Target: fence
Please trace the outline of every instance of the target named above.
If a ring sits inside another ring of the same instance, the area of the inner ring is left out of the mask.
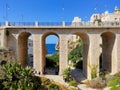
[[[39,27],[37,26],[42,27],[47,27],[51,26],[56,27],[56,26],[63,27],[97,27],[95,26],[99,27],[112,26],[116,26],[114,27],[119,26],[120,28],[120,22],[7,22],[3,23],[5,22],[0,22],[0,26],[2,27],[3,26],[35,26]]]

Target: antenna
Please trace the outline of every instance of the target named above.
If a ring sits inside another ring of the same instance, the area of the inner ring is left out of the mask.
[[[6,11],[6,21],[8,21],[8,11],[10,8],[8,4],[6,2],[6,7],[5,5]]]
[[[62,20],[63,22],[64,20],[64,12],[65,8],[64,7],[64,3],[62,6],[62,18],[61,16]]]

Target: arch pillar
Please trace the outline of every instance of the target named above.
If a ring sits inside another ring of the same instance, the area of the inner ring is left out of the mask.
[[[116,61],[118,61],[117,58],[117,39],[119,39],[115,37],[115,40],[112,53],[112,59],[111,64],[112,62],[111,66],[112,64],[111,69],[111,74],[114,74],[118,72],[117,66],[119,65],[120,67],[120,63],[118,62]]]
[[[15,48],[14,46],[15,50],[15,59],[19,60],[18,59],[18,34],[16,34],[15,39],[16,39],[15,42]]]
[[[116,58],[116,64],[114,61],[115,65],[114,67],[116,66],[116,69],[114,68],[115,70],[115,72],[120,72],[120,34],[116,34],[116,40],[115,44],[115,48],[114,52],[116,49],[116,54],[115,52]]]
[[[117,62],[116,64],[117,60],[116,51],[117,46],[115,45],[117,45],[116,40],[116,35],[114,33],[110,32],[105,32],[101,35],[102,37],[102,50],[103,56],[102,54],[103,64],[103,69],[104,69],[112,74],[115,74],[117,71]]]
[[[99,76],[99,61],[100,51],[101,47],[100,46],[100,41],[101,43],[100,38],[101,38],[99,34],[89,34],[90,42],[89,54],[87,55],[89,55],[88,58],[88,65],[87,63],[88,70],[87,68],[88,72],[87,75],[87,79],[91,79],[92,78],[92,74],[93,72],[91,71],[96,70],[96,75]]]
[[[62,75],[64,70],[68,67],[68,44],[67,35],[63,34],[61,34],[60,36],[59,34],[60,41],[59,48],[60,46],[59,53],[60,57],[59,62],[59,75]]]
[[[7,37],[6,32],[7,32],[4,28],[1,33],[1,39],[2,37],[1,42],[1,47],[4,47],[2,48],[7,49]]]
[[[42,60],[43,62],[42,57],[42,44],[41,35],[37,34],[33,34],[33,60],[34,64],[33,62],[33,67],[35,70],[36,72],[37,70],[37,73],[43,74],[43,64]]]

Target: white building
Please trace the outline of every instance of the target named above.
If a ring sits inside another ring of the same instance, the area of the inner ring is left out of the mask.
[[[95,22],[97,20],[101,20],[101,22],[120,22],[120,9],[117,7],[116,6],[113,13],[109,13],[108,11],[103,12],[105,13],[99,14],[93,14],[90,19],[90,22]]]
[[[111,13],[105,14],[104,17],[101,18],[101,21],[104,22],[120,22],[120,9],[117,7],[116,6],[113,13]]]

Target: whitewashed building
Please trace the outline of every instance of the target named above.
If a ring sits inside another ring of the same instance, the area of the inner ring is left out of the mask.
[[[101,22],[120,22],[120,9],[117,7],[116,6],[113,13],[108,13],[110,12],[106,11],[105,12],[101,14],[97,13],[99,14],[93,14],[90,19],[90,22],[95,22],[97,20],[101,20]]]

